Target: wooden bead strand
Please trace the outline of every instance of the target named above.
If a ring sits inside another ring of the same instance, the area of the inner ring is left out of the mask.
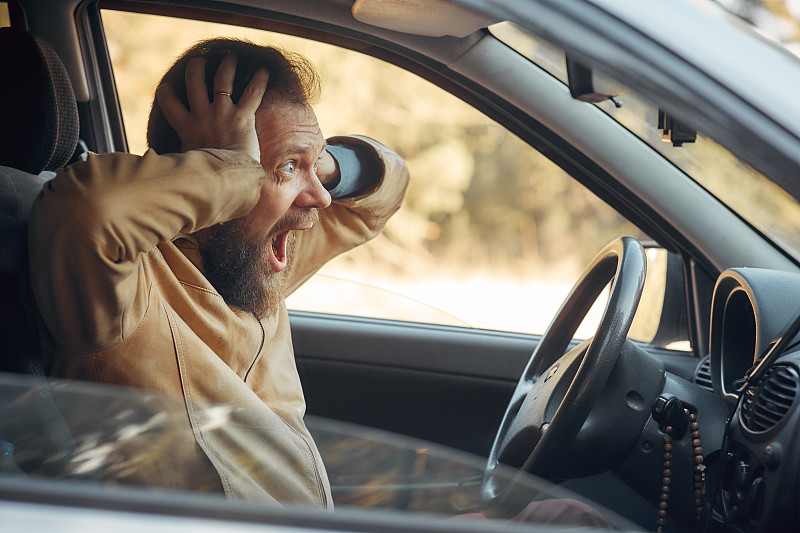
[[[657,532],[662,533],[666,520],[671,480],[672,461],[672,434],[673,430],[672,426],[666,426],[663,437],[664,446],[662,480],[660,499],[658,507]]]
[[[698,521],[702,515],[705,498],[706,469],[704,462],[698,418],[696,414],[684,409],[685,414],[688,418],[694,455],[694,492],[696,510]],[[670,495],[670,488],[672,480],[672,472],[673,430],[672,426],[665,426],[663,440],[664,445],[662,479],[660,497],[658,506],[657,533],[663,533],[666,522],[668,504]]]
[[[702,514],[705,497],[706,468],[704,464],[703,452],[701,444],[701,439],[698,419],[696,413],[691,413],[688,409],[684,409],[689,419],[695,460],[695,474],[694,478],[695,498],[695,502],[698,520],[699,520]]]

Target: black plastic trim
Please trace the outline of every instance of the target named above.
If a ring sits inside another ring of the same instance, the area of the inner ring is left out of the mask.
[[[435,372],[472,377],[504,380],[516,383],[541,336],[537,335],[462,327],[300,311],[290,311],[294,349],[299,359],[310,357],[318,359],[428,372]],[[637,343],[664,363],[666,371],[691,381],[698,360],[691,353]],[[391,348],[376,352],[370,348],[377,342]],[[403,359],[398,359],[395,355],[398,350],[403,350]],[[576,347],[579,341],[573,340],[569,345],[569,349]],[[335,347],[348,346],[347,351]]]
[[[76,11],[76,26],[84,60],[83,64],[90,95],[88,103],[80,102],[81,118],[81,135],[87,142],[91,151],[102,153],[114,151],[127,151],[128,147],[111,64],[97,2],[92,0],[81,4]]]

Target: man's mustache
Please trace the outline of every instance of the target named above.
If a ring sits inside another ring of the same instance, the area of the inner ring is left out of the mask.
[[[294,228],[301,227],[305,227],[316,223],[319,219],[319,214],[317,208],[311,208],[306,211],[286,215],[276,222],[270,235],[275,235]]]

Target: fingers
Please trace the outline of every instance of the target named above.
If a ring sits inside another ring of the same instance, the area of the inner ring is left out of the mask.
[[[176,95],[171,84],[167,83],[158,87],[156,94],[159,106],[166,120],[174,129],[178,130],[179,126],[187,119],[189,112]]]
[[[319,181],[329,189],[338,184],[340,177],[340,172],[338,164],[335,158],[325,149],[321,154],[316,165],[316,173]]]
[[[187,65],[185,74],[185,78],[187,97],[189,104],[191,110],[201,110],[209,107],[209,101],[207,91],[207,86],[205,80],[206,61],[205,58],[192,58]]]
[[[193,58],[188,62],[185,74],[187,97],[191,109],[196,110],[207,108],[210,103],[208,97],[205,79],[206,62],[205,58]],[[222,59],[215,75],[213,91],[214,95],[213,102],[220,102],[224,105],[232,101],[230,95],[233,91],[234,82],[237,65],[237,59],[235,55],[229,55]],[[265,69],[258,69],[243,92],[238,105],[245,110],[255,112],[264,96],[269,78],[269,72]]]
[[[254,113],[258,108],[266,91],[269,79],[269,72],[265,69],[259,69],[254,75],[243,92],[238,105],[245,111]]]
[[[228,55],[221,61],[214,78],[214,101],[221,100],[225,100],[232,101],[230,95],[233,91],[234,80],[236,71],[237,59],[235,55]],[[227,95],[221,95],[220,92],[229,94]]]
[[[234,104],[231,96],[237,69],[237,58],[231,55],[223,58],[214,76],[212,100],[209,99],[206,77],[206,58],[193,58],[187,63],[185,77],[188,108],[179,100],[170,84],[165,84],[157,90],[158,103],[165,117],[180,138],[183,151],[205,148],[218,148],[244,152],[259,161],[261,155],[255,125],[255,114],[265,93],[269,77],[265,68],[256,72],[243,92],[238,104]]]

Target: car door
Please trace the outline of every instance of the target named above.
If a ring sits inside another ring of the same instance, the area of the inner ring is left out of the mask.
[[[85,4],[77,20],[97,94],[86,110],[101,109],[107,129],[94,133],[115,148],[142,154],[147,112],[157,79],[179,50],[204,37],[236,34],[301,50],[320,66],[326,81],[323,100],[315,107],[325,134],[364,133],[382,140],[407,159],[413,179],[403,208],[388,225],[384,235],[330,263],[289,300],[296,360],[307,402],[307,413],[392,431],[486,456],[517,380],[548,323],[584,266],[609,240],[626,234],[651,242],[651,284],[635,336],[672,371],[692,380],[704,351],[702,309],[709,304],[713,266],[688,254],[680,235],[650,206],[586,155],[508,99],[445,66],[441,57],[475,45],[475,39],[502,52],[499,60],[566,93],[566,85],[484,32],[459,40],[443,38],[452,51],[414,51],[409,43],[393,42],[342,27],[294,17],[290,23],[271,12],[253,12],[231,6],[227,13],[126,2],[104,5]],[[632,139],[619,152],[648,162],[661,157]],[[611,481],[605,478],[576,488],[599,500]],[[579,331],[579,336],[589,337],[602,309],[602,301]],[[250,26],[275,30],[250,34]],[[617,498],[630,506],[635,494]],[[658,326],[678,321],[671,329]]]

